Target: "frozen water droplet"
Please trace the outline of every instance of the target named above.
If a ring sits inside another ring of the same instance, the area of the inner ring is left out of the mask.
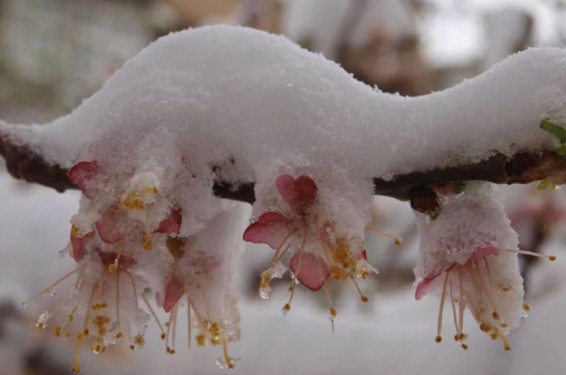
[[[39,329],[41,330],[46,328],[47,327],[47,323],[50,317],[50,313],[47,311],[43,311],[39,316],[37,322],[35,326]]]
[[[266,300],[270,298],[271,290],[272,289],[268,286],[269,287],[263,287],[259,289],[259,294],[262,299]]]
[[[215,361],[216,365],[221,369],[225,369],[226,367],[224,360],[220,358],[217,358]]]
[[[50,297],[54,297],[57,293],[58,292],[54,289],[50,289],[49,291],[48,289],[48,294]]]
[[[241,358],[234,358],[230,357],[228,358],[229,364],[227,364],[225,360],[222,358],[217,358],[215,361],[216,365],[221,369],[233,369],[235,366],[237,362],[241,360]]]
[[[29,306],[29,302],[23,302],[21,305],[21,306],[23,310],[27,310]]]
[[[288,268],[280,262],[276,262],[272,269],[272,278],[280,278],[284,275]]]

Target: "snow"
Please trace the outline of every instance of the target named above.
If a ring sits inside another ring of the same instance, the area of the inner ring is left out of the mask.
[[[559,120],[563,117],[566,53],[559,49],[532,49],[509,58],[481,76],[445,91],[418,98],[405,98],[376,91],[354,80],[335,63],[301,49],[284,38],[249,29],[229,26],[210,26],[171,34],[157,41],[128,62],[95,94],[70,114],[49,124],[24,128],[3,124],[0,129],[40,148],[49,160],[68,167],[77,161],[95,159],[102,165],[120,162],[127,168],[139,158],[151,156],[158,162],[179,163],[173,158],[182,153],[198,167],[235,158],[236,165],[229,168],[241,179],[254,179],[277,163],[284,163],[289,155],[299,155],[314,165],[318,163],[335,164],[357,175],[390,178],[399,173],[483,160],[497,150],[505,154],[552,146],[552,137],[538,128],[541,118],[549,115]]]

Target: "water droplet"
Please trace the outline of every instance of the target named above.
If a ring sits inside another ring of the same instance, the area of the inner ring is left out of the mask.
[[[29,306],[29,302],[23,302],[21,305],[21,306],[23,310],[27,310]]]
[[[259,289],[259,294],[262,299],[266,300],[270,298],[271,290],[272,289],[268,286],[269,287],[263,287]]]
[[[48,289],[48,294],[50,297],[54,297],[57,293],[58,292],[54,289],[50,289],[49,291]]]

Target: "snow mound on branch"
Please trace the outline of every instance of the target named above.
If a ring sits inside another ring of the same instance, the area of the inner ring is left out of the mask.
[[[541,119],[547,115],[559,120],[565,117],[566,87],[566,52],[561,49],[534,49],[512,56],[486,73],[455,88],[418,98],[408,98],[379,92],[355,80],[335,63],[302,49],[285,38],[246,28],[229,26],[210,26],[171,34],[158,40],[129,61],[95,94],[70,114],[47,125],[24,129],[3,124],[2,128],[24,142],[39,146],[49,160],[68,167],[78,161],[102,157],[101,165],[123,159],[125,169],[130,159],[152,154],[158,149],[164,150],[160,163],[171,161],[171,155],[182,154],[195,165],[230,164],[230,173],[217,171],[221,176],[235,180],[252,179],[288,155],[300,155],[314,164],[320,162],[333,163],[362,176],[392,178],[396,174],[482,160],[497,151],[508,154],[527,149],[538,149],[552,145],[552,137],[537,127]]]

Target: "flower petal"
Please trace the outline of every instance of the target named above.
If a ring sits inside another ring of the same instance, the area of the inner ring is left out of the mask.
[[[163,303],[163,308],[166,313],[170,312],[175,306],[184,294],[185,292],[185,286],[183,280],[177,276],[173,276],[168,283],[165,288],[165,295]]]
[[[81,261],[86,253],[86,248],[85,246],[88,241],[93,238],[95,232],[91,232],[81,237],[76,237],[71,234],[70,241],[71,242],[70,253],[71,256],[77,263]]]
[[[94,196],[94,189],[91,184],[92,180],[98,173],[99,169],[98,165],[96,161],[83,161],[85,162],[80,162],[72,167],[69,172],[68,176],[71,182],[81,190],[81,191],[87,198],[92,199]]]
[[[250,224],[243,234],[244,241],[255,243],[264,243],[275,249],[280,246],[285,237],[290,233],[290,220],[281,214],[276,212],[267,212],[262,214],[255,223]]]
[[[171,210],[170,214],[167,218],[160,222],[159,226],[155,233],[173,234],[177,234],[179,233],[182,220],[182,210],[178,208],[175,208]]]
[[[312,291],[316,291],[320,290],[328,278],[330,273],[327,265],[322,259],[313,254],[303,251],[299,251],[294,254],[289,263],[289,267],[295,274],[298,280],[306,287]],[[300,270],[299,268],[299,263],[300,261]],[[296,272],[298,268],[298,273]]]
[[[127,215],[122,208],[116,205],[112,205],[102,214],[101,218],[97,221],[96,226],[99,235],[102,240],[103,241],[108,244],[113,244],[118,242],[122,239],[126,229],[125,227],[127,219]]]
[[[415,294],[415,298],[416,300],[420,300],[430,292],[430,287],[432,283],[437,277],[441,275],[441,273],[436,273],[428,275],[427,275],[420,280],[417,284]]]
[[[314,181],[309,176],[300,176],[296,181],[291,175],[280,175],[276,181],[276,186],[280,194],[287,204],[288,203],[292,210],[298,213],[302,213],[309,204],[310,204],[315,200],[317,192],[317,187]]]

